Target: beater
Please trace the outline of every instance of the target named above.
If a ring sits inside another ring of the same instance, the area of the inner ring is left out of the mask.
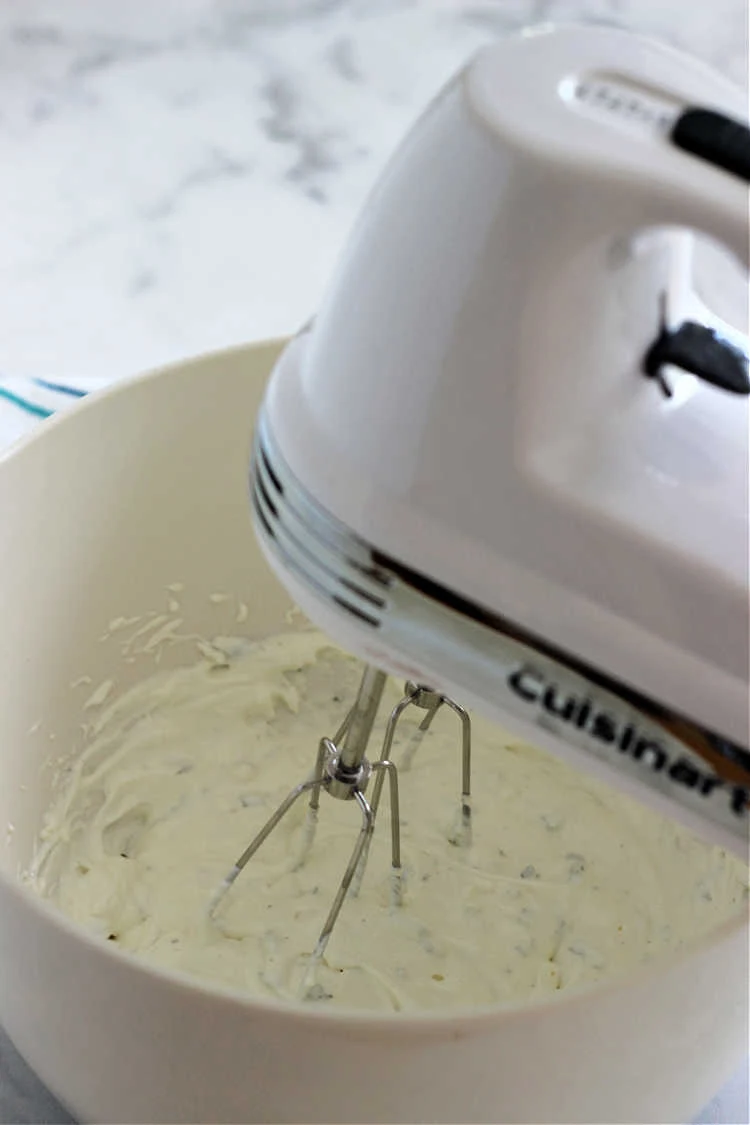
[[[410,682],[405,685],[404,695],[389,714],[379,758],[371,763],[365,755],[386,683],[386,673],[366,665],[354,704],[333,738],[321,737],[313,775],[294,787],[259,831],[233,866],[214,895],[209,906],[209,916],[214,918],[225,895],[246,865],[274,829],[303,794],[310,793],[301,849],[291,869],[296,870],[303,866],[313,844],[321,789],[334,798],[356,801],[362,814],[362,826],[315,948],[301,988],[304,995],[314,965],[323,955],[347,894],[358,893],[364,874],[384,780],[388,775],[390,792],[392,904],[400,907],[402,900],[402,874],[400,840],[400,814],[397,767],[389,758],[399,720],[409,705],[424,710],[425,715],[403,758],[402,769],[408,769],[421,737],[427,732],[440,707],[445,705],[459,717],[462,731],[461,790],[456,826],[448,839],[456,846],[469,846],[471,831],[471,722],[467,712],[447,696]],[[372,800],[368,802],[365,792],[371,775],[375,775]]]
[[[750,766],[748,727],[748,350],[746,337],[706,308],[691,284],[691,231],[709,235],[747,267],[750,140],[742,94],[701,64],[665,47],[610,28],[542,28],[500,41],[484,50],[439,94],[391,163],[357,224],[319,315],[289,343],[272,374],[255,431],[251,483],[255,529],[268,561],[301,609],[340,644],[370,665],[345,730],[321,743],[314,775],[297,787],[236,864],[220,895],[294,801],[310,791],[310,839],[321,790],[358,801],[363,826],[319,942],[324,945],[348,889],[357,887],[386,774],[390,779],[393,871],[400,872],[397,774],[388,754],[400,707],[426,706],[428,725],[438,699],[458,712],[464,727],[463,792],[456,842],[470,841],[469,724],[454,696],[515,728],[519,734],[683,822],[712,842],[747,855]],[[378,758],[371,766],[364,755],[383,675],[377,667],[409,681]],[[363,792],[374,773],[372,803]]]

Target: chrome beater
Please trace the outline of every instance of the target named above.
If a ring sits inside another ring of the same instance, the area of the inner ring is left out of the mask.
[[[390,756],[399,720],[410,705],[425,711],[425,715],[407,747],[401,767],[404,771],[410,768],[415,753],[441,707],[445,705],[458,716],[461,726],[461,792],[456,825],[448,840],[452,845],[466,847],[471,843],[471,722],[468,712],[448,697],[427,687],[407,681],[403,696],[389,715],[379,757],[371,763],[365,754],[381,702],[387,678],[385,673],[370,666],[365,666],[354,704],[333,739],[321,737],[312,776],[294,787],[259,831],[229,871],[209,903],[209,917],[214,920],[225,896],[249,861],[302,795],[310,794],[299,853],[292,866],[294,871],[304,866],[313,844],[318,818],[321,789],[335,799],[356,800],[362,815],[360,831],[312,955],[303,982],[303,996],[312,971],[323,956],[347,894],[357,895],[363,880],[384,783],[388,776],[391,826],[391,899],[393,907],[400,907],[403,897],[403,876],[401,856],[398,770]],[[365,791],[372,777],[374,781],[371,801],[366,800]]]

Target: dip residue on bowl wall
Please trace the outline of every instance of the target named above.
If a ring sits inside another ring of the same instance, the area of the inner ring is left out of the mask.
[[[357,806],[322,796],[316,841],[303,866],[296,870],[306,806],[301,800],[236,881],[214,923],[207,916],[208,901],[233,862],[291,786],[310,774],[320,735],[333,735],[355,694],[360,667],[319,633],[305,630],[255,642],[224,640],[201,646],[201,659],[191,667],[158,672],[115,699],[109,685],[93,702],[101,708],[82,752],[69,764],[48,814],[28,882],[77,922],[140,957],[259,995],[295,1000],[311,952],[359,830]],[[677,950],[745,908],[748,870],[737,860],[480,718],[473,717],[474,842],[466,849],[450,844],[460,782],[460,740],[454,715],[441,711],[408,769],[400,773],[405,896],[400,909],[390,902],[388,806],[383,804],[361,893],[346,902],[316,978],[315,1002],[380,1011],[439,1009],[517,1001],[616,976],[667,950]],[[392,756],[397,761],[420,716],[407,714]],[[389,702],[399,699],[399,685],[389,681]],[[376,734],[381,737],[387,711],[383,706]]]

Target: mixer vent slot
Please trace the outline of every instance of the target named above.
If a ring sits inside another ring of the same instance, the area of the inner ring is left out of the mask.
[[[283,494],[283,488],[281,483],[275,473],[272,465],[261,444],[259,447],[259,454],[262,460],[267,473],[273,484],[275,489],[278,493]]]
[[[341,581],[343,586],[358,596],[363,598],[377,608],[382,608],[385,604],[384,599],[373,594],[367,591],[346,578],[342,578]]]
[[[379,628],[388,606],[388,593],[393,581],[391,576],[373,557],[370,548],[315,502],[294,477],[274,443],[262,416],[256,432],[251,468],[252,505],[259,534],[284,566],[320,597],[329,601],[372,628]]]
[[[338,606],[367,624],[378,629],[380,623],[377,618],[373,617],[354,605],[346,601],[338,596],[334,596],[333,600]]]
[[[279,518],[278,509],[269,495],[264,484],[262,476],[258,474],[257,481],[257,490],[258,492],[265,502],[265,504],[275,519]]]
[[[257,495],[254,492],[252,499],[254,513],[261,523],[267,536],[272,539],[274,538],[274,532],[272,527],[266,518],[265,514],[262,507],[258,501]]]

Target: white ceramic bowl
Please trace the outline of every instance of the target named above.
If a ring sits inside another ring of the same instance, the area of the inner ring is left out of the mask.
[[[20,884],[16,872],[28,862],[50,791],[49,759],[67,751],[80,737],[82,693],[70,688],[77,676],[112,677],[121,688],[149,671],[145,664],[123,665],[118,644],[99,640],[111,619],[163,607],[165,585],[179,581],[186,626],[205,634],[217,631],[220,609],[207,598],[214,591],[231,591],[251,607],[249,626],[254,635],[281,627],[288,602],[254,545],[246,486],[251,424],[278,346],[271,344],[224,353],[148,375],[85,403],[0,459],[0,680],[4,694],[0,723],[0,1021],[44,1082],[81,1120],[93,1122],[664,1122],[686,1122],[730,1076],[748,1052],[748,925],[740,918],[688,953],[659,962],[616,983],[543,1003],[460,1015],[390,1018],[292,1010],[149,967],[77,928]],[[174,649],[171,660],[188,659],[188,652]]]

